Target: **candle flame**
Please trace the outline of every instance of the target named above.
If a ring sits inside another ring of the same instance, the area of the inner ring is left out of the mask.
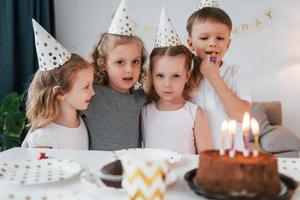
[[[251,121],[251,129],[253,133],[253,135],[259,135],[259,126],[257,120],[254,118],[252,118]]]
[[[229,133],[232,135],[236,134],[235,133],[236,127],[236,121],[234,120],[229,120],[228,129],[229,129]]]
[[[221,126],[221,131],[223,132],[227,131],[228,127],[228,124],[226,120],[224,120]]]
[[[250,129],[250,116],[249,112],[245,112],[244,117],[243,115],[243,119],[242,128],[244,133],[249,131]]]

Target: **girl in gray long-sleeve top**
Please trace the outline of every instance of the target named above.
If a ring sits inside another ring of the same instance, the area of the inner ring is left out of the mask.
[[[143,89],[140,86],[139,89],[134,89],[134,86],[141,82],[144,74],[143,64],[145,63],[146,55],[143,43],[137,36],[119,35],[108,33],[104,33],[93,53],[93,62],[95,74],[95,83],[94,85],[95,95],[88,109],[83,112],[83,117],[89,131],[90,140],[90,149],[95,150],[116,150],[126,148],[136,148],[141,146],[140,119],[140,114],[141,108],[146,101]]]
[[[97,150],[116,150],[126,148],[136,148],[141,146],[140,119],[141,108],[146,101],[144,92],[141,86],[143,76],[145,71],[143,67],[146,60],[146,53],[143,42],[134,32],[135,26],[129,14],[129,6],[126,1],[122,1],[115,15],[111,25],[107,33],[102,34],[100,39],[92,54],[95,77],[95,83],[94,85],[95,95],[88,109],[82,114],[89,131],[90,140],[90,149]],[[137,85],[140,89],[135,89]]]

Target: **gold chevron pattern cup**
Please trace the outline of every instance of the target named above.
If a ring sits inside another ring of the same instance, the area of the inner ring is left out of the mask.
[[[122,187],[126,190],[130,200],[163,200],[166,188],[166,175],[168,172],[168,165],[166,160],[158,155],[154,154],[144,155],[146,154],[138,151],[122,155],[121,160],[123,168],[123,172]]]

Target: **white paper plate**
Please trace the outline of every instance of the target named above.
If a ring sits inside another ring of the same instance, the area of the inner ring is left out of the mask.
[[[121,192],[122,192],[126,191],[122,188],[117,188],[106,186],[96,174],[90,171],[84,171],[80,176],[80,180],[84,183],[90,186],[98,189],[102,189],[110,191]],[[176,180],[177,179],[177,175],[173,172],[171,171],[166,177],[166,182],[167,186],[169,186],[173,184]]]
[[[85,194],[80,192],[74,191],[69,191],[71,192],[57,193],[50,193],[38,192],[34,192],[28,193],[24,192],[24,194],[16,193],[18,192],[12,193],[11,194],[9,193],[5,194],[5,193],[0,194],[0,199],[15,200],[94,200],[98,199],[89,194]]]
[[[51,159],[44,159],[40,160],[29,160],[17,162],[4,163],[0,163],[0,181],[10,184],[17,185],[32,185],[49,183],[53,182],[60,181],[70,178],[77,175],[81,172],[81,168],[80,164],[76,162],[71,160]]]
[[[118,157],[119,157],[125,154],[138,151],[140,152],[147,157],[147,155],[151,154],[155,154],[158,156],[160,156],[167,160],[168,162],[172,164],[181,160],[182,159],[182,155],[180,153],[168,150],[152,148],[133,148],[131,149],[125,149],[117,151],[114,151],[115,156]]]

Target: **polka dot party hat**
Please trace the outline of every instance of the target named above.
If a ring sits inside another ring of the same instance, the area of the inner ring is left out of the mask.
[[[215,7],[219,8],[219,4],[218,4],[217,0],[201,0],[199,7],[199,9],[206,7]]]
[[[122,35],[132,36],[136,35],[134,29],[135,28],[133,19],[129,16],[129,12],[131,9],[127,0],[122,0],[116,12],[109,29],[107,33]]]
[[[176,46],[181,45],[181,43],[177,33],[170,19],[167,15],[165,11],[164,6],[162,9],[159,27],[158,28],[157,35],[155,43],[155,48],[159,48],[171,46]]]
[[[39,65],[39,70],[44,71],[46,71],[51,70],[60,66],[67,62],[71,57],[71,53],[67,50],[56,40],[37,22],[33,19],[32,20],[33,26],[35,39],[35,43],[36,49]]]

